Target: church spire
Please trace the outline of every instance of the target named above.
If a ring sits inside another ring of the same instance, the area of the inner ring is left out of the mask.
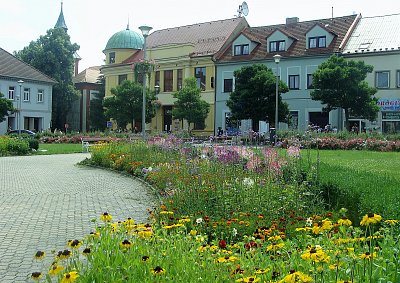
[[[63,28],[66,33],[68,29],[66,24],[65,21],[63,13],[63,1],[61,1],[61,9],[57,22],[55,26],[55,28]]]

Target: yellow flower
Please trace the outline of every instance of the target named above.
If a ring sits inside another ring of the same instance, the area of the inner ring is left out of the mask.
[[[172,211],[160,211],[160,214],[168,215],[172,215],[175,213]]]
[[[293,271],[291,271],[289,275],[285,276],[279,283],[294,283],[303,282],[307,283],[308,282],[312,282],[312,278],[309,276],[298,271],[296,273],[293,269]]]
[[[272,236],[267,239],[270,241],[277,241],[282,240],[282,239],[280,235],[275,235],[277,236]]]
[[[267,273],[270,269],[257,269],[255,272],[255,274],[263,274]]]
[[[369,226],[370,224],[374,224],[379,223],[382,219],[382,217],[380,215],[372,213],[365,215],[360,223],[360,225],[365,226]]]
[[[249,276],[251,277],[241,278],[236,280],[236,282],[257,282],[261,280],[261,279],[255,276]]]
[[[45,252],[41,251],[37,251],[34,257],[36,260],[42,260],[45,256]]]
[[[163,267],[157,266],[154,268],[152,268],[150,269],[152,274],[157,275],[159,275],[165,273],[165,269],[161,268]]]
[[[41,272],[34,272],[31,274],[31,278],[36,281],[39,281],[42,276],[43,276]]]
[[[267,246],[267,251],[275,251],[280,250],[283,246],[284,248],[284,243],[282,242],[278,243],[272,243],[271,245]]]
[[[54,276],[56,275],[63,270],[64,270],[64,267],[55,263],[56,264],[53,264],[50,268],[50,269],[48,273],[50,276]]]
[[[384,222],[387,224],[391,225],[395,225],[400,222],[398,221],[400,220],[385,220]]]
[[[63,277],[61,281],[61,283],[68,283],[75,282],[78,277],[79,277],[78,272],[74,271],[70,271],[72,272],[64,273]]]
[[[178,221],[180,223],[186,223],[191,221],[191,219],[189,218],[183,218]]]
[[[315,262],[328,262],[330,258],[322,249],[323,248],[316,246],[318,247],[310,247],[308,251],[301,255],[301,258],[305,260],[311,260]]]
[[[370,260],[376,257],[376,252],[374,252],[371,254],[370,252],[366,252],[360,255],[360,259],[369,260]]]
[[[63,251],[59,251],[56,257],[56,258],[61,260],[66,259],[67,259],[72,255],[71,251],[70,251],[66,249],[66,250]]]
[[[71,247],[72,248],[78,249],[81,245],[82,243],[78,240],[71,240],[69,241],[68,241],[67,245]]]
[[[196,230],[191,230],[190,233],[190,235],[195,236],[196,236],[197,232]]]
[[[145,231],[141,230],[143,231],[138,231],[137,233],[138,237],[143,238],[141,239],[146,239],[151,238],[151,237],[153,234],[152,230],[143,230]]]
[[[217,259],[218,264],[219,263],[223,263],[234,262],[239,259],[237,258],[239,257],[231,256],[224,256],[226,257],[221,257]]]
[[[105,222],[110,222],[112,220],[112,216],[106,212],[105,212],[100,216],[100,220],[104,221]]]
[[[88,256],[91,252],[91,249],[89,248],[85,248],[82,252],[82,253],[84,256]]]
[[[124,241],[120,242],[120,247],[126,249],[130,248],[132,245],[132,244],[129,240],[125,239]]]
[[[338,224],[342,226],[351,226],[352,224],[352,223],[347,217],[343,216],[342,218],[337,221]]]

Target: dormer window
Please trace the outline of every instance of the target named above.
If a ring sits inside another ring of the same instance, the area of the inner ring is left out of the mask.
[[[320,36],[316,37],[309,37],[309,48],[325,48],[326,46],[326,36]]]
[[[285,51],[285,41],[283,40],[279,41],[273,41],[269,42],[269,50],[270,52]]]
[[[111,64],[115,63],[115,52],[110,52],[109,55],[109,63]]]
[[[235,45],[234,48],[234,56],[247,55],[249,54],[249,44],[242,44],[240,45]]]

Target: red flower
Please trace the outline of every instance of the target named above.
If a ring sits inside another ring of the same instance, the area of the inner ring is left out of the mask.
[[[224,240],[220,240],[219,242],[219,246],[221,249],[225,249],[227,244],[226,245],[226,241]]]
[[[245,244],[244,247],[249,250],[249,249],[254,248],[258,247],[256,246],[258,245],[254,242],[252,241],[250,242]]]

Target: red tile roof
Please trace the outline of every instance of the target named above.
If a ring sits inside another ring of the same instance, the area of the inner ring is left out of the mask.
[[[331,19],[324,19],[286,24],[257,27],[248,27],[241,33],[249,38],[256,38],[255,42],[260,42],[251,54],[243,56],[232,56],[232,49],[228,44],[228,48],[217,57],[218,62],[244,61],[255,60],[260,60],[273,57],[277,53],[285,57],[296,57],[323,54],[330,54],[339,51],[339,47],[346,35],[348,31],[355,21],[357,17],[357,15],[338,17]],[[316,25],[319,25],[334,35],[334,39],[328,47],[324,48],[318,48],[306,49],[306,33]],[[287,51],[267,53],[267,38],[277,30],[295,39],[294,41]]]

